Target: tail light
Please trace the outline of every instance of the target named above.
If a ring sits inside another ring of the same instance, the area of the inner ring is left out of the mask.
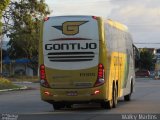
[[[42,63],[42,65],[40,65],[40,72],[39,70],[40,74],[40,84],[44,87],[50,88],[48,87],[50,87],[46,79],[45,67]]]
[[[93,19],[97,20],[97,16],[92,16]]]
[[[45,16],[44,21],[48,21],[50,17],[46,17]]]
[[[105,73],[103,64],[99,64],[98,67],[98,74],[97,81],[96,81],[94,86],[96,87],[101,85],[104,84],[105,80],[104,79],[104,73]]]

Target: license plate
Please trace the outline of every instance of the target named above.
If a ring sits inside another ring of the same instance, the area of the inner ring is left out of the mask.
[[[67,94],[69,96],[77,96],[77,91],[68,91]]]

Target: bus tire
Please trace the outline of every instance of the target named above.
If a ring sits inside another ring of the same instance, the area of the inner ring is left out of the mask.
[[[66,106],[65,104],[66,108],[72,108],[72,104],[66,104]]]
[[[133,90],[133,82],[131,82],[130,93],[129,94],[124,96],[124,100],[127,101],[131,101],[131,97]]]
[[[112,95],[112,99],[106,102],[104,102],[100,105],[104,108],[107,109],[115,108],[117,104],[117,88],[115,84],[113,84]]]
[[[56,102],[52,103],[54,110],[58,110],[65,107],[65,105],[63,103],[59,102]]]
[[[108,100],[110,101],[105,101],[101,103],[101,107],[105,109],[111,109],[113,106],[113,100]]]
[[[118,100],[117,96],[118,98],[117,93],[117,86],[115,84],[113,90],[112,95],[113,103],[113,107],[114,109],[117,105]]]

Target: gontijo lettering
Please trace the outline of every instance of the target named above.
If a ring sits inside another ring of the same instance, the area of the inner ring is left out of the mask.
[[[76,50],[91,49],[96,49],[97,48],[97,44],[95,43],[86,43],[82,45],[83,44],[77,43],[63,43],[61,44],[45,44],[45,50]]]

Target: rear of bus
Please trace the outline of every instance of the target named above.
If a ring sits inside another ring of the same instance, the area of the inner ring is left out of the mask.
[[[65,104],[70,103],[90,102],[91,101],[100,102],[106,98],[105,75],[104,66],[101,59],[102,59],[103,53],[101,52],[103,48],[100,48],[101,42],[100,43],[101,35],[101,29],[100,24],[101,20],[99,17],[91,16],[61,16],[57,17],[46,18],[43,24],[42,34],[41,38],[42,38],[39,44],[39,68],[40,72],[41,94],[41,99],[52,104],[61,103]]]

